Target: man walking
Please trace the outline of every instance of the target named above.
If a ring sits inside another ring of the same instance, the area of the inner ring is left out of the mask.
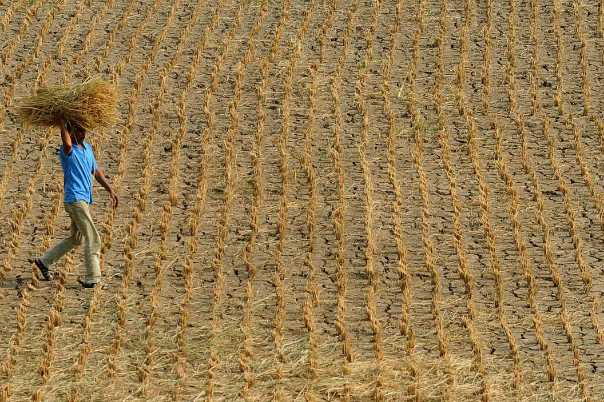
[[[85,141],[86,130],[78,125],[68,122],[61,125],[62,146],[58,152],[64,176],[64,202],[65,208],[71,219],[71,236],[60,242],[42,256],[33,261],[38,268],[44,280],[50,280],[49,268],[58,260],[75,247],[84,243],[84,248],[86,272],[84,281],[77,279],[84,288],[93,288],[101,279],[100,264],[99,260],[101,243],[99,234],[95,226],[90,213],[90,204],[92,204],[92,176],[109,192],[114,209],[118,204],[118,198],[103,174],[102,170],[98,169],[91,145]]]

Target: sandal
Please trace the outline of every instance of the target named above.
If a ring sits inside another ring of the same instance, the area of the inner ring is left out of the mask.
[[[50,276],[49,271],[48,269],[40,259],[30,259],[29,262],[35,264],[43,278],[44,281],[48,281],[51,279]]]
[[[96,283],[87,283],[81,280],[82,279],[77,279],[78,283],[84,288],[88,289],[93,288],[98,284]]]

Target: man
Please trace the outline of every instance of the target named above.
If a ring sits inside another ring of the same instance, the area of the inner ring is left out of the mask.
[[[99,260],[101,243],[99,234],[90,215],[90,204],[92,204],[92,176],[109,192],[114,209],[118,207],[118,198],[103,174],[102,170],[98,169],[91,145],[85,141],[86,130],[76,124],[66,122],[61,125],[62,146],[58,152],[64,175],[64,206],[71,219],[71,235],[57,244],[40,258],[33,261],[38,268],[44,280],[50,280],[49,268],[59,259],[75,247],[84,242],[84,247],[86,271],[84,281],[77,279],[84,288],[92,288],[101,281],[100,264]]]

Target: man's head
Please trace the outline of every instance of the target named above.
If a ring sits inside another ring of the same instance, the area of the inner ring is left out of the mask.
[[[66,126],[67,130],[69,131],[71,135],[75,138],[77,143],[80,144],[85,140],[86,134],[86,130],[82,127],[76,123],[68,122],[67,121]]]

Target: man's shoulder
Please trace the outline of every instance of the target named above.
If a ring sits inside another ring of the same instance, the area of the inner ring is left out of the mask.
[[[88,142],[84,141],[83,143],[84,147],[84,150],[90,152],[90,153],[94,153],[94,150],[92,144]]]

